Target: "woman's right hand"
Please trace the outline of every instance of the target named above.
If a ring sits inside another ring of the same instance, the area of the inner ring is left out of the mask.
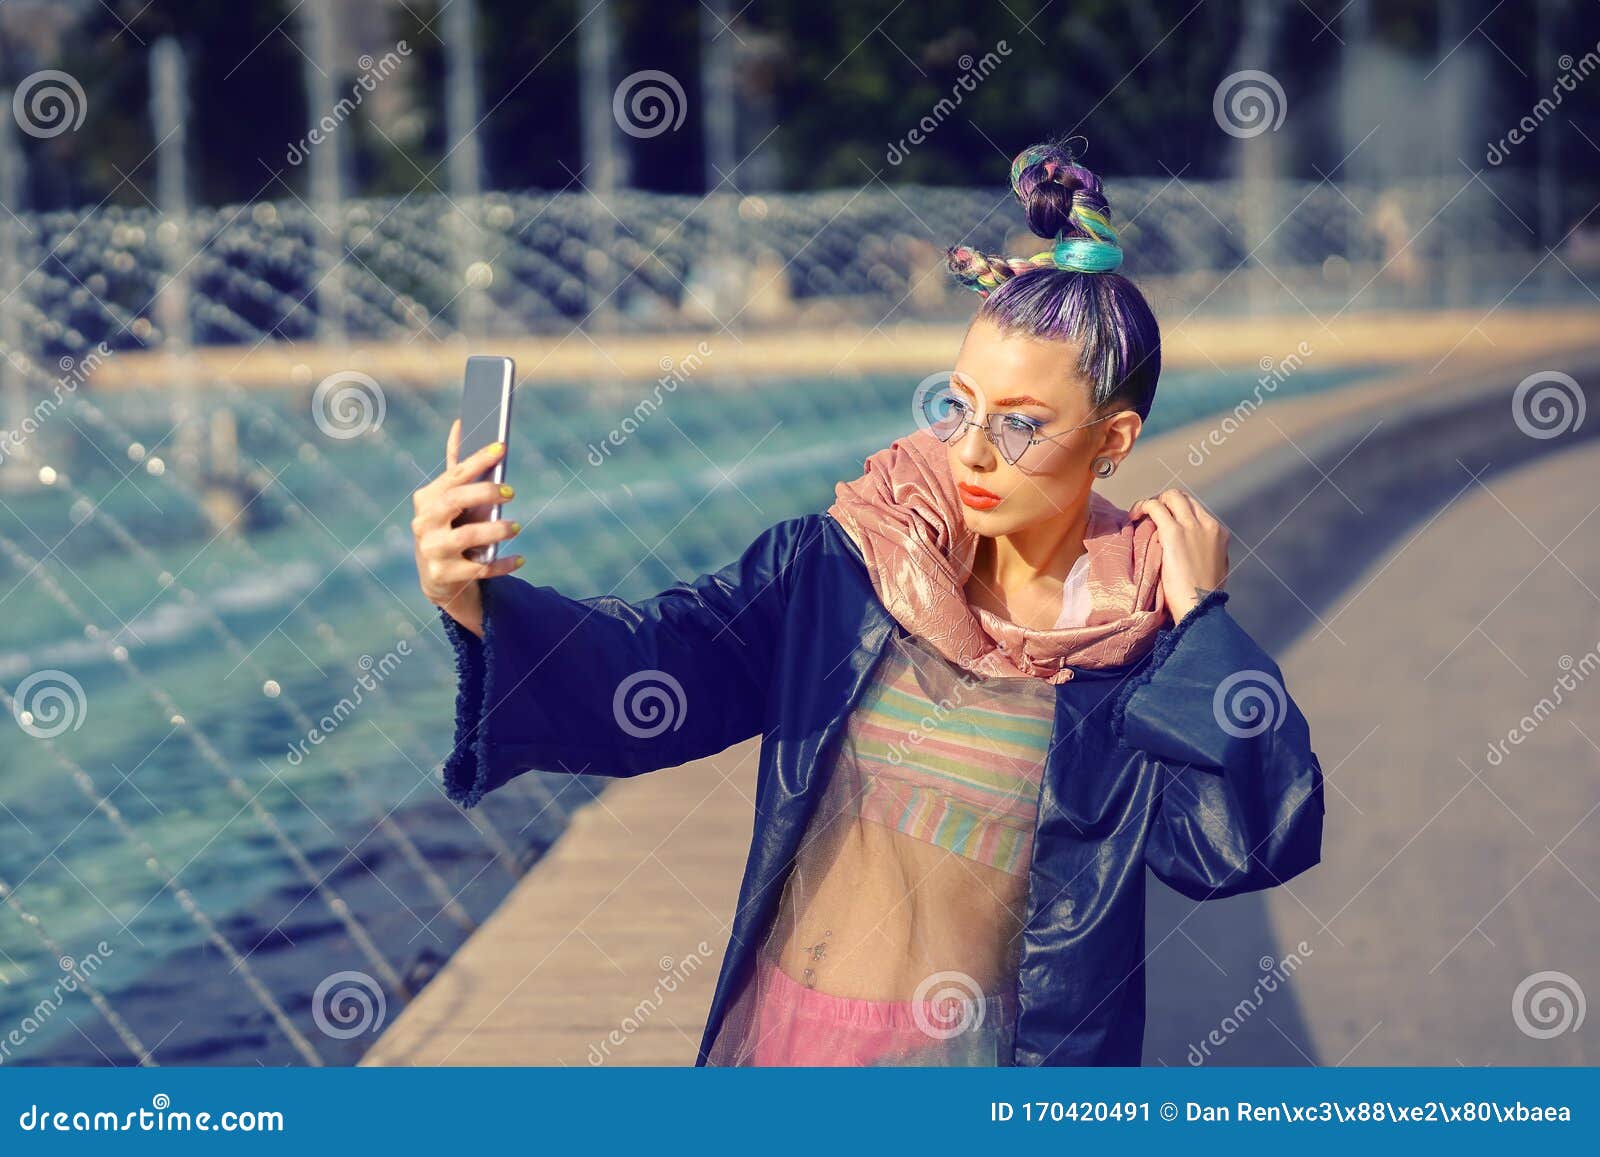
[[[482,603],[478,580],[508,573],[523,565],[523,556],[502,557],[491,563],[479,563],[464,557],[467,548],[510,539],[520,530],[518,524],[505,520],[473,522],[458,526],[451,525],[467,508],[494,505],[512,496],[511,488],[489,481],[474,481],[494,464],[504,452],[504,444],[494,443],[459,462],[460,419],[452,425],[447,441],[447,469],[413,493],[414,516],[411,522],[420,587],[427,598],[467,629],[482,637]]]

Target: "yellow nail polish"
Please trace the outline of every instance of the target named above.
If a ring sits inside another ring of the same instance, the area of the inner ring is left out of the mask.
[[[514,563],[512,569],[514,570],[521,567],[525,561],[525,557],[519,554],[519,555],[514,556]]]
[[[491,449],[492,449],[498,452],[504,450],[505,444],[499,441],[497,441],[491,444]]]
[[[508,499],[514,496],[514,488],[508,484],[502,484],[499,488],[500,496]]]
[[[514,521],[511,524],[511,530],[513,535],[520,533],[522,523]]]

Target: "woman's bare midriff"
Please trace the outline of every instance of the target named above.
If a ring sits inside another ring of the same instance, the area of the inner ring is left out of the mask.
[[[851,814],[826,827],[801,852],[774,930],[780,968],[792,978],[825,993],[861,999],[903,1001],[934,995],[918,987],[936,972],[965,973],[986,998],[1014,985],[1017,940],[1025,915],[1028,877],[1013,875]]]

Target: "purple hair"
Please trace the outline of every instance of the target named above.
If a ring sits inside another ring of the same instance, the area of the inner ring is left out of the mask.
[[[1120,263],[1121,253],[1099,177],[1075,162],[1062,144],[1044,144],[1023,151],[1012,165],[1012,185],[1034,234],[1054,240],[1055,249],[1033,258],[1008,258],[957,245],[948,251],[949,268],[960,282],[984,296],[977,317],[988,319],[1003,331],[1043,339],[1075,342],[1080,348],[1077,368],[1092,384],[1094,409],[1129,408],[1148,418],[1160,373],[1160,336],[1158,323],[1146,299],[1129,279],[1109,270]]]

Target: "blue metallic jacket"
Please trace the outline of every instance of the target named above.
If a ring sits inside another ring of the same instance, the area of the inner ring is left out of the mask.
[[[685,764],[761,734],[754,831],[731,932],[695,1064],[706,1065],[731,1001],[746,981],[825,781],[830,756],[897,625],[879,601],[855,542],[829,515],[815,512],[767,528],[734,563],[636,603],[604,595],[578,600],[510,574],[483,580],[484,636],[480,639],[440,612],[459,670],[455,746],[443,770],[447,794],[465,808],[528,769],[622,777]],[[1302,713],[1288,695],[1279,668],[1226,611],[1227,591],[1216,591],[1159,636],[1149,654],[1125,668],[1076,668],[1057,688],[1056,722],[1041,788],[1020,960],[1013,1060],[1018,1065],[1138,1065],[1145,1023],[1145,865],[1168,885],[1194,900],[1231,896],[1284,882],[1319,862],[1324,809],[1322,772]],[[646,670],[670,677],[684,691],[678,726],[649,735],[612,707],[620,684]]]

